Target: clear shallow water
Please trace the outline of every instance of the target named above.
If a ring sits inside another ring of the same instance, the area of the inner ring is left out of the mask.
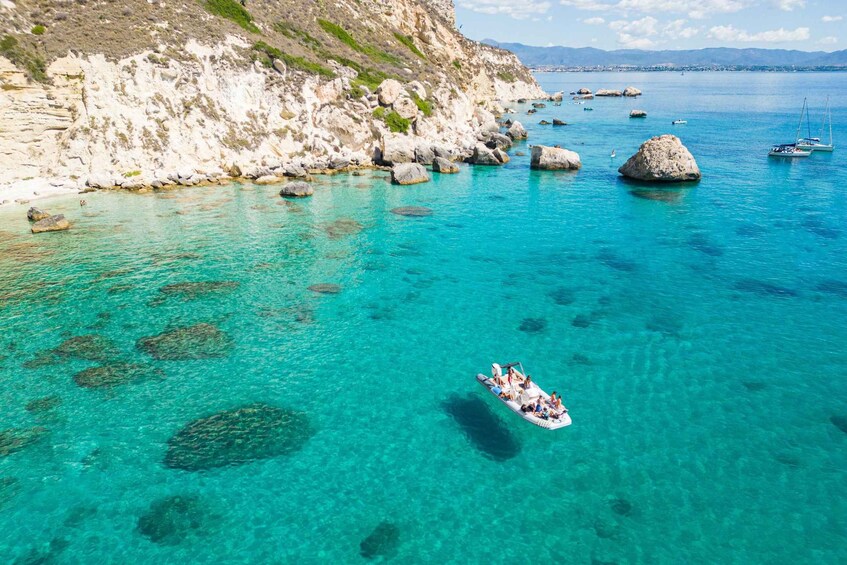
[[[0,376],[3,408],[0,429],[44,427],[40,440],[1,459],[0,516],[0,555],[6,561],[47,556],[57,562],[364,562],[360,545],[382,522],[388,561],[471,562],[562,558],[575,562],[837,562],[847,560],[847,434],[834,424],[847,416],[847,257],[847,165],[843,149],[795,163],[772,162],[765,155],[770,143],[791,139],[803,96],[846,91],[847,75],[703,74],[541,74],[546,90],[638,86],[646,95],[638,100],[594,100],[592,113],[567,102],[522,119],[534,143],[557,143],[580,152],[585,167],[576,174],[530,173],[526,155],[500,169],[469,168],[414,187],[391,187],[380,174],[322,179],[313,199],[285,204],[271,187],[196,188],[159,195],[91,194],[83,210],[71,199],[43,203],[75,221],[72,232],[31,237],[21,211],[0,210]],[[191,420],[257,402],[305,412],[313,433],[301,449],[278,457],[198,473],[164,467],[168,440]],[[553,434],[526,425],[489,400],[472,377],[492,362],[520,359],[546,388],[563,391],[575,425]],[[705,180],[670,201],[646,200],[617,178],[616,169],[649,135],[676,132],[697,158]],[[72,376],[100,362],[74,359],[32,368],[32,360],[71,336],[104,335],[116,343],[108,358],[151,365],[165,376],[98,390],[80,388]],[[135,346],[137,339],[198,322],[212,323],[233,338],[223,357],[183,361],[155,360]],[[153,542],[137,526],[154,502],[173,495],[197,497],[192,535]],[[236,281],[239,287],[206,296],[162,295],[163,285],[194,281]],[[847,133],[846,101],[834,99],[836,142]],[[389,210],[410,205],[430,207],[433,216],[407,219]],[[27,402],[54,395],[62,400],[53,409],[25,410]],[[316,294],[306,287],[320,283],[339,284],[340,294]],[[525,318],[543,319],[539,333],[518,330]],[[560,116],[572,125],[555,129],[532,124]],[[649,111],[643,122],[626,118],[632,106]],[[671,127],[674,118],[687,118],[688,126]]]

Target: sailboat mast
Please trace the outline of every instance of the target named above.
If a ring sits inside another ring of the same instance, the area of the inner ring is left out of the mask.
[[[804,98],[804,102],[799,121],[798,120],[798,125],[797,130],[795,136],[795,142],[800,139],[799,136],[800,131],[802,124],[803,118],[806,111],[807,104],[807,100],[808,99]]]

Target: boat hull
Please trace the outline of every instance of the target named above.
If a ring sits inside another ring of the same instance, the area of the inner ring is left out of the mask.
[[[551,419],[545,420],[525,413],[521,411],[520,406],[517,402],[503,399],[493,390],[497,385],[490,377],[479,373],[476,378],[479,383],[483,386],[500,402],[505,405],[513,412],[524,420],[539,427],[549,430],[553,430],[569,426],[572,422],[569,414],[565,413],[558,419]],[[549,395],[540,389],[536,389],[544,399],[549,399]]]
[[[814,145],[806,145],[798,144],[798,148],[804,151],[815,152],[826,152],[830,153],[833,152],[834,147],[830,145],[822,145],[818,146]]]

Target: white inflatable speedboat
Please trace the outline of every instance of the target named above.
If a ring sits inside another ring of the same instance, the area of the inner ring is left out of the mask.
[[[537,426],[550,430],[554,430],[568,426],[572,423],[571,418],[566,409],[562,411],[556,411],[549,405],[550,395],[543,390],[534,383],[525,388],[523,381],[524,371],[522,365],[518,362],[503,365],[493,364],[492,369],[493,376],[478,374],[476,378],[496,399],[506,405],[510,410],[523,419]],[[538,415],[534,412],[521,410],[523,406],[535,403],[540,398],[545,411]],[[507,375],[503,375],[503,369],[507,370],[512,368],[516,370],[518,378],[513,378],[510,386]]]

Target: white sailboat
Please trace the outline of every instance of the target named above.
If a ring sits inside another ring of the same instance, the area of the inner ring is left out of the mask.
[[[808,112],[807,108],[806,113],[808,132],[808,137],[797,139],[796,145],[799,149],[812,152],[818,151],[825,152],[832,152],[834,148],[833,142],[832,125],[832,121],[829,96],[827,102],[821,129],[818,137],[811,137],[810,126]],[[829,143],[823,143],[822,141],[827,122],[829,126]]]
[[[798,142],[800,138],[800,129],[802,125],[803,117],[807,110],[807,102],[805,98],[803,107],[795,136],[795,143],[774,145],[768,154],[770,157],[787,158],[801,158],[811,156],[811,150],[798,148]]]

